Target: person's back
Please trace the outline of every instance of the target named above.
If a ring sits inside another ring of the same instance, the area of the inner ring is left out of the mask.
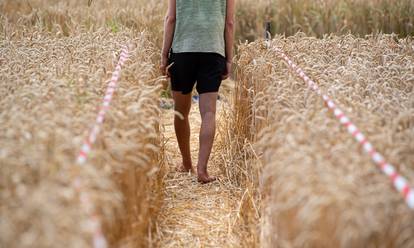
[[[224,35],[226,12],[226,0],[176,0],[176,23],[172,49],[174,53],[193,52],[206,52],[217,53],[225,57],[225,48]]]
[[[227,78],[231,70],[231,62],[233,54],[234,18],[234,0],[169,0],[168,12],[166,17],[163,47],[161,61],[161,72],[171,77],[171,87],[175,110],[180,113],[181,117],[175,115],[174,126],[180,151],[183,159],[180,171],[185,172],[193,171],[190,148],[190,126],[188,117],[191,106],[191,93],[195,84],[199,96],[199,105],[202,122],[200,130],[200,146],[197,167],[198,182],[207,183],[216,180],[207,174],[207,165],[214,139],[215,131],[215,124],[216,104],[219,88],[223,79]]]

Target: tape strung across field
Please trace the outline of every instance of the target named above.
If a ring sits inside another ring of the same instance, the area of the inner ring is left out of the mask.
[[[106,113],[108,110],[119,79],[122,67],[129,55],[128,49],[125,45],[122,49],[119,60],[109,83],[104,97],[103,102],[94,124],[83,144],[77,158],[77,166],[83,166],[85,163],[92,146],[95,142],[98,134],[104,121]],[[107,248],[107,241],[103,234],[102,229],[101,219],[96,210],[88,194],[83,189],[82,181],[80,176],[78,176],[73,183],[76,190],[79,194],[81,206],[85,210],[89,217],[88,221],[88,225],[93,235],[93,246],[96,248]]]
[[[346,127],[348,131],[363,148],[366,153],[370,156],[374,163],[378,165],[382,172],[390,178],[394,186],[403,196],[409,208],[414,209],[414,188],[410,187],[406,179],[397,172],[394,166],[388,163],[380,153],[376,151],[372,144],[368,140],[366,137],[358,128],[333,101],[330,97],[323,93],[317,84],[305,74],[305,72],[292,61],[280,48],[272,47],[267,42],[267,46],[286,62],[290,69],[298,75],[308,86],[311,89],[321,96],[325,102],[327,107],[331,110],[342,125]]]

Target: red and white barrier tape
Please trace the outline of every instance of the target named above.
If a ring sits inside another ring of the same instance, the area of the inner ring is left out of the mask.
[[[388,163],[380,153],[376,151],[372,144],[368,141],[366,137],[358,128],[334,102],[331,98],[322,92],[317,84],[305,74],[305,72],[292,61],[281,49],[274,47],[270,48],[276,52],[279,57],[286,61],[289,66],[308,86],[310,88],[323,98],[328,108],[333,111],[334,114],[341,124],[346,127],[348,131],[363,148],[366,153],[369,154],[374,163],[378,165],[382,172],[390,178],[394,186],[403,196],[408,206],[412,209],[414,209],[414,188],[410,187],[406,179],[397,172],[394,166]]]
[[[128,57],[128,48],[124,46],[121,52],[120,57],[111,79],[107,87],[106,93],[103,99],[103,102],[93,127],[92,127],[87,138],[84,142],[77,158],[77,165],[82,166],[85,164],[87,157],[91,150],[92,145],[95,143],[98,134],[104,121],[106,113],[109,108],[114,93],[120,76],[121,68],[127,59]],[[83,208],[89,217],[87,227],[93,232],[93,244],[94,248],[107,248],[107,242],[102,230],[101,218],[97,213],[89,194],[85,191],[83,189],[82,181],[80,176],[78,176],[73,183],[76,190],[79,194],[80,202]]]

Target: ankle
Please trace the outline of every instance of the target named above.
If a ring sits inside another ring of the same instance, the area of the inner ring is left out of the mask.
[[[184,168],[192,168],[192,164],[190,163],[184,163],[182,164]]]
[[[200,176],[208,176],[208,173],[206,169],[203,169],[197,168],[197,174]]]

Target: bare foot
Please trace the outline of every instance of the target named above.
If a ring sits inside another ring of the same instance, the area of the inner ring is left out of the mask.
[[[206,184],[214,181],[218,179],[215,177],[213,177],[209,176],[206,172],[205,174],[203,173],[198,173],[198,182],[200,182],[202,184]]]

